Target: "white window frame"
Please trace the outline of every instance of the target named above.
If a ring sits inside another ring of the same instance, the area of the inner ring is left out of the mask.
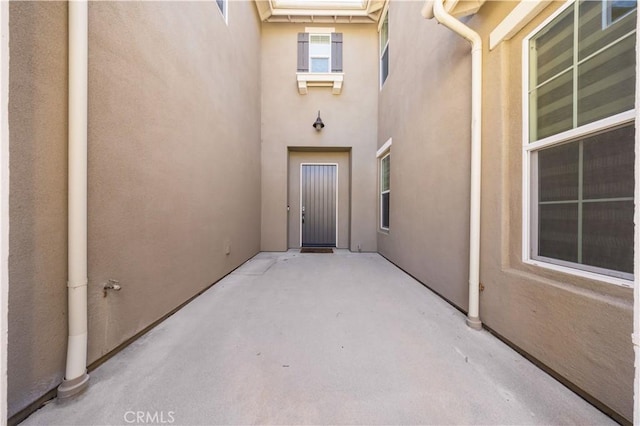
[[[612,0],[607,0],[602,2],[602,28],[603,30],[616,23],[622,20],[629,15],[633,13],[633,10],[630,11],[614,20],[612,20]]]
[[[390,194],[390,184],[388,190],[382,191],[382,172],[383,174],[382,162],[385,158],[389,157],[391,153],[392,138],[389,138],[385,143],[377,152],[376,156],[378,164],[379,173],[378,174],[378,182],[379,204],[379,230],[388,233],[391,226],[385,227],[383,225],[383,210],[382,195],[386,193]],[[389,205],[389,213],[391,209]],[[391,173],[391,167],[390,170]]]
[[[331,56],[332,48],[332,38],[331,33],[318,32],[309,33],[309,73],[315,73],[326,74],[332,72],[332,60]],[[329,41],[328,55],[312,55],[312,37],[328,37]],[[327,59],[327,63],[328,67],[326,72],[313,71],[312,67],[313,59]]]
[[[229,0],[215,0],[216,6],[217,8],[220,12],[226,24],[228,25],[228,16]],[[221,9],[220,5],[219,1],[222,2],[222,7]]]
[[[537,223],[537,187],[533,184],[536,178],[531,173],[537,173],[535,153],[544,148],[558,145],[581,138],[585,138],[593,134],[634,122],[635,118],[635,109],[627,111],[575,128],[530,143],[529,81],[533,68],[529,60],[529,48],[531,39],[535,36],[568,8],[573,6],[576,0],[567,0],[567,2],[545,20],[522,40],[522,109],[523,113],[522,142],[523,149],[522,160],[523,169],[522,190],[522,258],[524,263],[568,274],[618,285],[625,287],[633,287],[633,274],[616,271],[554,259],[549,259],[541,257],[534,258],[531,254],[537,243],[533,228]]]
[[[389,75],[389,69],[388,56],[387,59],[387,74],[383,78],[383,58],[385,54],[388,54],[390,36],[389,32],[388,19],[388,7],[384,12],[380,21],[381,23],[379,29],[379,45],[380,49],[379,54],[379,76],[380,90],[383,87],[385,82]],[[382,27],[387,20],[387,39],[383,48],[382,43]]]

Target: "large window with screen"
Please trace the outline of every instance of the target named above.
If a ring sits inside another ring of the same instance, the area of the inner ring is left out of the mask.
[[[634,104],[635,96],[635,43],[636,1],[572,1],[525,39],[525,61],[528,65],[526,82],[524,159],[525,157],[525,260],[626,280],[633,280],[634,152],[635,148]]]

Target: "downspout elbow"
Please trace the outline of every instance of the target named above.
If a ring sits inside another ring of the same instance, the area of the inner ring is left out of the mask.
[[[433,15],[437,21],[467,40],[471,43],[473,51],[482,49],[482,40],[478,33],[472,30],[446,11],[444,7],[444,0],[433,0]]]

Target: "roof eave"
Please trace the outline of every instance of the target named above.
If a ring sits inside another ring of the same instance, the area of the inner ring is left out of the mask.
[[[290,8],[277,7],[273,0],[254,0],[262,22],[284,22],[307,23],[377,23],[385,4],[389,0],[367,0],[362,2],[363,8],[350,8],[346,7],[338,8],[318,8],[300,7]]]
[[[453,17],[459,18],[471,15],[477,13],[482,6],[487,0],[445,0],[443,4],[446,11],[450,13]],[[428,19],[433,19],[433,0],[427,0],[422,10],[422,15]]]

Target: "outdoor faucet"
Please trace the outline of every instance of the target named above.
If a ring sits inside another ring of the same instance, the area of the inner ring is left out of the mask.
[[[107,297],[107,290],[113,290],[117,291],[121,290],[121,285],[120,287],[119,281],[113,279],[109,279],[107,283],[104,284],[103,289],[103,297]]]

